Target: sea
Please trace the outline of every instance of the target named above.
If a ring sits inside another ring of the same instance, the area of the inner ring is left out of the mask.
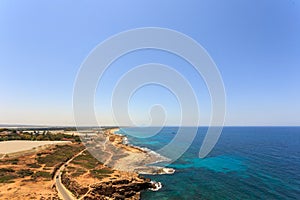
[[[168,199],[188,200],[201,199],[208,200],[263,199],[265,200],[300,199],[300,127],[224,127],[221,135],[217,143],[211,152],[204,158],[199,158],[199,151],[208,127],[198,127],[197,135],[188,149],[181,157],[168,166],[176,170],[175,174],[153,175],[142,175],[155,181],[161,182],[163,187],[157,191],[145,191],[141,193],[141,199],[148,200],[161,200]],[[133,136],[134,128],[124,128],[120,129],[119,133],[126,135],[130,144],[157,151],[166,145],[173,139],[177,132],[179,127],[164,127],[155,135],[143,138]],[[184,134],[191,134],[191,127],[184,127]]]

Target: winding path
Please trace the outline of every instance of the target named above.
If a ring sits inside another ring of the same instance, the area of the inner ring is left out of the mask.
[[[65,168],[65,166],[69,164],[72,160],[84,152],[87,149],[82,150],[82,151],[75,155],[61,166],[57,171],[54,177],[54,180],[55,184],[59,197],[63,199],[64,200],[74,200],[76,199],[72,193],[64,186],[61,180],[61,176],[62,172]]]
[[[106,146],[109,139],[107,138],[109,137],[107,137],[104,143],[103,147],[103,151],[111,155],[109,156],[108,160],[107,158],[104,164],[106,166],[108,166],[108,164],[111,160],[113,156],[113,153],[110,152],[106,150]]]

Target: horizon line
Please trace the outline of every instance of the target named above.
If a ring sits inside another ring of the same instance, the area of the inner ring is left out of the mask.
[[[86,127],[120,127],[118,128],[129,127],[147,128],[154,127],[160,127],[158,126],[134,126],[120,125],[122,126],[114,125],[87,125],[83,126],[69,125],[55,125],[35,124],[0,124],[0,128],[22,128],[26,127],[30,128],[30,127],[34,128],[57,127],[62,127],[60,128],[69,127],[74,127],[72,128],[79,127],[83,128]],[[223,127],[300,127],[300,125],[223,125]],[[166,125],[162,127],[222,127],[219,125],[200,125],[196,126],[188,125]]]

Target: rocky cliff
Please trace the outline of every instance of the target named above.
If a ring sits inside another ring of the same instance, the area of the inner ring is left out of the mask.
[[[91,190],[84,198],[85,200],[104,199],[128,199],[135,200],[140,199],[140,191],[145,190],[149,188],[154,188],[154,186],[150,181],[150,179],[139,178],[131,180],[123,179],[111,181],[100,183],[93,185]]]

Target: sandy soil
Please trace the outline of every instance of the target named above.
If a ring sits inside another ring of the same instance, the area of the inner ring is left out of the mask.
[[[22,180],[18,180],[14,183],[10,183],[0,184],[0,189],[1,187],[0,194],[0,199],[7,200],[14,200],[12,199],[18,200],[23,199],[21,200],[30,199],[59,199],[56,192],[52,187],[53,186],[53,182],[52,181],[48,181],[32,182],[22,182]],[[25,180],[24,178],[23,181]]]
[[[45,199],[58,200],[59,198],[57,192],[54,186],[54,183],[51,177],[32,176],[38,172],[44,172],[50,174],[53,172],[55,166],[51,167],[45,165],[47,164],[40,164],[37,162],[37,158],[42,156],[42,157],[53,153],[56,148],[56,144],[66,144],[66,142],[48,142],[37,142],[38,145],[44,144],[43,148],[48,145],[49,148],[43,149],[39,149],[39,151],[34,151],[34,153],[21,155],[15,158],[8,158],[0,159],[0,170],[2,170],[2,180],[6,175],[15,176],[8,181],[0,183],[0,199],[11,200],[13,199],[18,200],[40,199],[47,200]],[[18,176],[17,175],[20,170],[29,170],[34,174],[30,175]],[[7,173],[3,172],[3,169],[10,169],[14,171]],[[22,145],[27,142],[31,143],[31,141],[22,141]],[[69,144],[77,147],[79,144]],[[18,142],[14,142],[13,144],[18,144]],[[33,164],[37,164],[34,167]],[[10,144],[12,143],[5,143]]]
[[[68,141],[35,141],[15,140],[13,141],[8,141],[0,142],[0,154],[7,154],[30,150],[35,148],[47,145],[60,144],[64,144],[71,143]]]
[[[54,182],[50,179],[46,179],[40,178],[34,181],[30,176],[27,176],[23,178],[17,178],[13,179],[13,182],[7,183],[0,183],[0,199],[7,200],[18,200],[23,199],[21,200],[34,199],[59,199],[56,190],[52,187]],[[16,164],[6,163],[4,160],[1,164],[0,168],[5,168],[12,169],[16,171],[23,169],[29,169],[34,172],[42,170],[44,166],[43,164],[41,167],[35,168],[28,168],[28,164],[36,163],[36,154],[31,154],[33,155],[29,155],[18,157],[18,163]],[[43,170],[44,171],[52,172],[52,168],[49,168],[49,170]]]

